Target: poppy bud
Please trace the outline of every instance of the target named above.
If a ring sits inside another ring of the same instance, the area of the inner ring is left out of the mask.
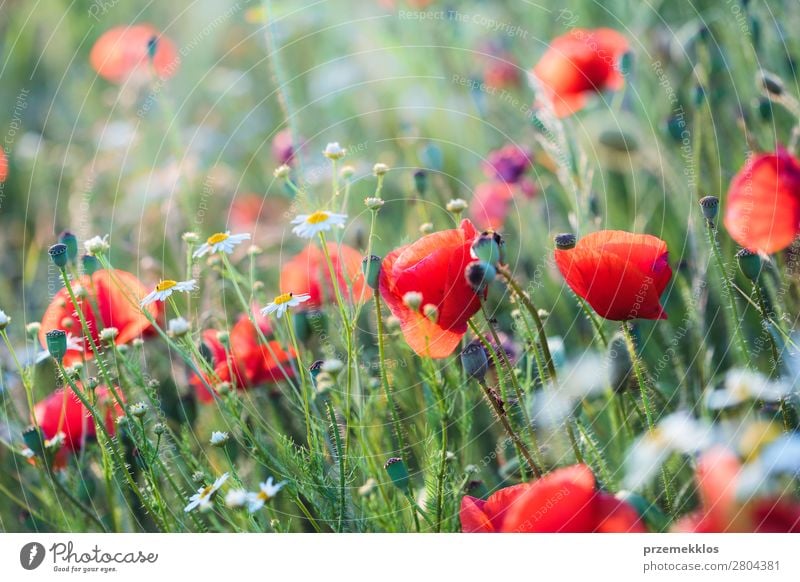
[[[478,259],[491,265],[495,265],[504,262],[504,242],[502,238],[499,234],[492,231],[486,231],[477,237],[471,248],[473,256]]]
[[[157,52],[158,48],[158,36],[153,36],[148,40],[147,47],[147,52],[149,60],[152,62]]]
[[[77,237],[72,233],[68,231],[63,231],[59,236],[59,242],[66,245],[68,260],[72,263],[76,262],[78,251],[78,244]]]
[[[408,489],[410,480],[408,470],[405,462],[400,458],[394,457],[387,460],[384,466],[384,468],[395,486],[403,491]]]
[[[371,255],[362,259],[362,271],[365,277],[367,283],[372,290],[377,290],[382,259],[375,255]]]
[[[413,174],[415,187],[417,193],[420,197],[424,196],[427,190],[427,174],[424,170],[419,170]]]
[[[48,249],[48,253],[52,261],[59,269],[63,269],[66,267],[68,260],[68,250],[66,245],[62,243],[58,243],[53,245]]]
[[[743,248],[735,254],[741,271],[748,279],[754,282],[758,280],[762,267],[762,263],[760,255],[747,249]]]
[[[768,98],[762,97],[758,99],[756,104],[761,120],[767,122],[771,122],[773,118],[773,109],[772,102]]]
[[[683,139],[686,126],[686,122],[682,116],[674,115],[667,118],[665,123],[668,133],[676,142],[681,143]]]
[[[772,98],[777,98],[782,96],[785,90],[784,84],[780,77],[771,73],[766,71],[762,71],[757,76],[757,84],[762,91]]]
[[[41,429],[31,426],[22,433],[23,440],[28,448],[38,456],[42,455],[44,451],[44,438]]]
[[[95,256],[91,255],[82,255],[81,260],[84,274],[91,276],[92,275],[101,268],[100,262]]]
[[[557,249],[562,250],[568,250],[572,249],[576,246],[577,240],[576,236],[571,233],[563,233],[555,236],[554,241]]]
[[[634,56],[632,51],[627,51],[620,56],[618,65],[620,73],[623,75],[627,75],[632,69]]]
[[[54,359],[56,359],[60,364],[67,350],[67,342],[66,331],[57,329],[46,332],[46,344],[48,351]]]
[[[309,371],[314,379],[319,375],[322,370],[323,360],[317,360],[309,366]]]
[[[478,341],[473,341],[461,352],[461,363],[467,375],[471,378],[482,381],[488,369],[489,363],[486,352],[482,344]]]
[[[718,211],[719,203],[719,199],[714,196],[706,196],[699,201],[703,214],[707,221],[712,222],[716,218]]]
[[[473,289],[477,293],[483,292],[496,277],[496,268],[487,262],[475,261],[467,265],[465,272],[465,277],[468,283]]]

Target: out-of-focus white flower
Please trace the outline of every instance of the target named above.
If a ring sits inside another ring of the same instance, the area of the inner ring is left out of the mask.
[[[190,330],[190,325],[188,321],[182,317],[178,317],[169,320],[167,328],[168,334],[173,337],[181,337],[187,334]]]
[[[332,142],[328,143],[323,153],[326,157],[332,160],[338,160],[342,158],[346,155],[346,149],[342,148],[338,142]]]
[[[334,226],[341,227],[345,225],[347,215],[323,210],[319,210],[310,214],[301,214],[292,220],[291,224],[295,225],[292,231],[300,237],[310,239],[322,232],[329,231]]]
[[[216,447],[220,447],[224,445],[228,442],[229,438],[229,433],[221,431],[213,431],[210,440],[210,444]]]
[[[163,301],[177,291],[184,292],[189,292],[198,288],[194,279],[193,279],[187,281],[163,280],[157,284],[154,290],[143,298],[141,302],[141,307],[159,301]]]
[[[119,334],[119,329],[115,327],[106,327],[101,330],[99,334],[100,340],[107,342],[113,342]]]
[[[269,477],[267,481],[259,484],[259,492],[250,493],[248,497],[248,512],[253,513],[259,510],[285,486],[286,481],[274,483],[273,478]]]
[[[537,427],[550,428],[561,425],[574,411],[575,407],[580,401],[597,393],[605,388],[605,379],[602,373],[603,360],[598,354],[586,354],[579,359],[564,368],[560,373],[556,385],[552,383],[536,394],[532,402],[531,417]]]
[[[624,484],[627,489],[637,490],[648,484],[669,456],[674,453],[692,454],[705,449],[714,442],[714,430],[710,424],[695,418],[685,411],[678,411],[664,418],[653,430],[646,433],[637,440],[629,451],[625,462],[626,472]]]
[[[4,311],[0,310],[0,330],[4,330],[9,324],[11,320],[11,319]]]
[[[188,505],[183,509],[187,513],[197,508],[203,511],[210,509],[212,505],[211,502],[213,497],[216,493],[228,479],[229,475],[228,473],[224,473],[211,484],[203,488],[198,489],[197,493],[194,494],[190,497]]]
[[[243,489],[235,489],[230,491],[229,491],[225,498],[225,502],[228,507],[233,508],[240,508],[245,506],[248,502],[250,493]]]
[[[708,391],[705,398],[705,405],[712,410],[719,410],[736,406],[750,400],[761,400],[769,402],[779,402],[793,391],[790,383],[779,380],[772,380],[757,372],[739,368],[728,371],[722,388]]]
[[[310,299],[310,294],[300,294],[296,295],[292,293],[285,293],[274,298],[274,300],[261,310],[261,315],[266,316],[275,313],[278,318],[280,318],[286,313],[289,308],[295,307]]]
[[[209,254],[220,252],[231,254],[236,246],[251,238],[250,233],[244,233],[231,235],[229,231],[212,234],[206,242],[199,246],[197,250],[193,253],[193,258],[199,258]]]
[[[108,235],[102,236],[104,237],[96,236],[85,241],[84,246],[86,253],[93,256],[101,255],[109,250],[110,246],[108,242]]]

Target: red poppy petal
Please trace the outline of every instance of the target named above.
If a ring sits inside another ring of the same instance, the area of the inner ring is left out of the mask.
[[[594,502],[597,523],[595,531],[599,533],[645,533],[647,530],[638,512],[630,504],[607,493],[600,492],[596,494]]]
[[[480,499],[466,495],[461,499],[460,518],[463,533],[491,533],[495,531],[491,521],[483,510],[486,502]]]

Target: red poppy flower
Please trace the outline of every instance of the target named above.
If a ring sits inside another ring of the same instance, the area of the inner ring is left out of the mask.
[[[586,236],[579,240],[574,248],[567,250],[555,249],[555,259],[559,270],[572,290],[579,296],[586,300],[598,314],[609,320],[622,321],[639,318],[648,319],[667,319],[666,315],[660,303],[660,297],[673,274],[668,262],[668,250],[665,242],[657,237],[630,233],[622,231],[600,231]]]
[[[484,174],[491,179],[497,179],[509,183],[517,183],[532,166],[532,157],[530,151],[512,144],[509,144],[496,150],[490,152],[487,160],[483,165]]]
[[[234,382],[238,389],[245,390],[262,384],[277,382],[293,375],[291,361],[295,354],[293,350],[285,351],[277,341],[269,341],[269,347],[261,344],[256,329],[247,316],[241,316],[229,333],[230,350],[229,354],[217,338],[218,332],[214,330],[203,331],[202,340],[209,351],[216,378],[205,376],[205,382],[195,375],[190,382],[194,388],[199,399],[206,403],[213,399],[205,384],[214,386],[217,377],[220,382]]]
[[[740,245],[752,251],[772,253],[782,250],[789,246],[800,232],[800,162],[782,147],[773,153],[752,156],[732,180],[728,192],[724,223],[732,238]]]
[[[149,65],[148,45],[154,37],[158,40],[153,62],[154,71],[160,79],[170,78],[176,71],[180,60],[174,43],[150,24],[138,24],[136,25],[114,27],[104,33],[95,43],[90,53],[90,64],[96,73],[110,82],[120,84],[127,80],[133,73],[146,70]]]
[[[149,292],[133,274],[119,270],[113,270],[111,276],[107,270],[98,270],[90,277],[84,275],[72,283],[88,325],[95,341],[99,341],[99,329],[113,327],[119,330],[114,342],[118,345],[126,344],[134,339],[152,331],[152,327],[139,306],[139,301]],[[78,339],[83,349],[68,349],[63,361],[65,366],[93,357],[90,344],[83,335],[80,319],[66,289],[62,288],[54,297],[43,316],[39,336],[41,345],[46,348],[46,333],[54,329],[63,329]],[[146,307],[152,317],[159,317],[161,310],[160,304],[152,304]],[[84,299],[79,295],[84,292],[88,295]],[[94,309],[95,305],[99,311],[98,315]]]
[[[742,466],[736,455],[723,447],[716,447],[704,453],[698,461],[696,476],[700,501],[700,508],[678,520],[673,529],[680,532],[705,533],[732,532],[776,533],[800,533],[800,504],[782,499],[769,497],[744,501],[737,500],[736,493]]]
[[[555,114],[560,117],[565,117],[583,108],[589,95],[606,90],[618,90],[624,85],[624,79],[617,67],[618,60],[628,49],[628,43],[624,36],[614,30],[606,28],[596,29],[575,29],[553,40],[547,50],[533,70],[554,109]]]
[[[418,354],[438,358],[447,357],[454,351],[467,329],[467,322],[480,308],[480,298],[466,281],[464,273],[467,265],[474,260],[471,256],[471,246],[479,234],[471,222],[465,219],[457,229],[446,230],[427,235],[412,244],[397,249],[388,254],[382,262],[379,283],[380,292],[392,313],[399,318],[402,332],[410,347]],[[403,297],[407,292],[418,292],[422,294],[421,308],[415,311],[404,304]],[[430,304],[438,309],[438,319],[434,322],[423,314],[424,307]]]
[[[314,307],[335,303],[336,298],[329,267],[322,250],[317,246],[312,244],[283,265],[280,276],[280,290],[296,294],[307,293],[312,297],[303,305]],[[338,245],[334,243],[328,243],[328,249],[337,279],[339,289],[345,299],[351,301],[362,301],[372,297],[372,290],[367,286],[361,268],[362,256],[358,251],[346,245]]]
[[[51,439],[61,432],[65,436],[64,448],[72,452],[80,450],[89,439],[96,437],[96,430],[94,421],[89,411],[72,391],[62,389],[53,393],[35,405],[34,414],[37,422],[46,440]],[[115,430],[115,419],[125,414],[107,387],[101,386],[95,389],[95,408],[104,416],[103,421],[108,431],[113,434]]]
[[[559,469],[535,481],[501,489],[484,501],[467,495],[462,498],[460,513],[462,530],[466,533],[531,533],[646,532],[645,528],[639,515],[631,505],[604,492],[597,491],[593,474],[586,465],[579,464]]]
[[[3,147],[0,147],[0,183],[5,182],[8,174],[8,161]]]
[[[513,56],[505,52],[500,52],[486,59],[483,76],[485,85],[494,89],[508,89],[516,87],[520,84],[521,74],[522,70],[518,66]]]
[[[486,182],[476,186],[469,208],[469,217],[482,228],[496,230],[502,230],[512,206],[514,193],[512,185],[502,182]]]

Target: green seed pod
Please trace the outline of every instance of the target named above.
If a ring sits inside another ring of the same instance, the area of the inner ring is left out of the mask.
[[[760,255],[747,249],[744,248],[737,252],[736,256],[740,270],[748,279],[754,282],[758,281],[762,267],[762,261]]]
[[[554,239],[555,245],[558,250],[568,250],[572,249],[576,246],[577,240],[576,236],[571,233],[562,233],[555,236]]]
[[[63,244],[67,247],[67,254],[69,262],[74,264],[76,262],[78,253],[78,244],[77,237],[72,233],[68,231],[63,231],[59,236],[59,242]]]
[[[473,341],[463,350],[460,357],[463,368],[468,376],[477,380],[482,381],[488,369],[489,363],[486,352],[482,344],[478,341]]]
[[[495,267],[488,263],[480,261],[474,261],[468,264],[465,270],[465,278],[468,283],[476,293],[483,292],[496,277],[496,271]]]
[[[375,255],[370,255],[369,257],[365,257],[362,261],[362,271],[365,277],[367,283],[372,290],[377,290],[382,258]]]
[[[48,351],[54,359],[56,359],[60,364],[67,350],[67,342],[66,331],[57,329],[46,332],[46,344]]]
[[[60,269],[64,269],[68,262],[68,249],[66,244],[58,243],[53,245],[48,249],[48,253],[53,263]]]
[[[424,196],[427,190],[427,173],[423,170],[419,170],[414,173],[414,179],[415,189],[417,193],[420,197]]]
[[[401,458],[394,457],[387,460],[384,466],[384,468],[395,486],[403,491],[407,491],[410,481],[410,479],[407,467],[405,463]]]
[[[714,221],[718,213],[719,201],[718,197],[712,196],[706,196],[699,201],[704,217],[709,221]]]
[[[471,248],[473,256],[480,260],[491,265],[496,265],[502,262],[504,258],[502,245],[503,247],[504,242],[501,235],[492,231],[485,231],[476,238]]]
[[[83,268],[83,272],[87,275],[91,276],[102,267],[99,261],[95,256],[91,255],[83,255],[81,258]]]

